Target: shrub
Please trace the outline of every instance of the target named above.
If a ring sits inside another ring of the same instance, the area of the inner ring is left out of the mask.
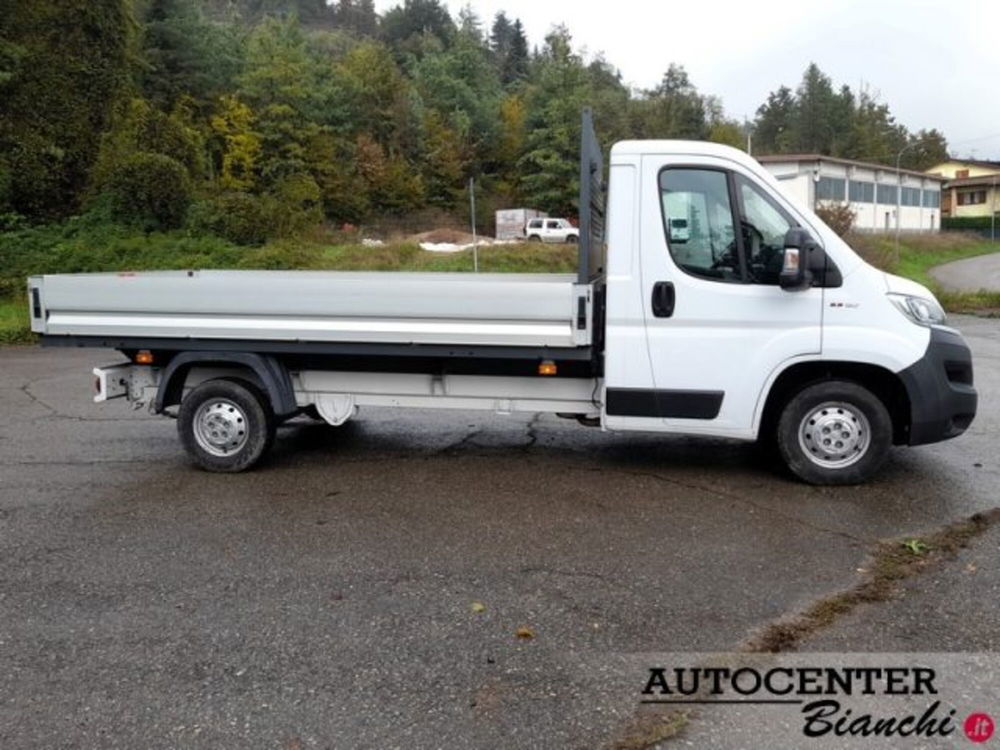
[[[854,211],[850,208],[849,204],[829,202],[817,206],[815,210],[816,215],[828,225],[837,235],[842,237],[849,233],[853,226],[856,215]]]
[[[960,231],[974,231],[985,232],[993,229],[992,217],[988,216],[966,217],[944,217],[941,221],[941,229],[947,231],[951,230]],[[1000,220],[997,225],[1000,226]]]
[[[235,243],[243,245],[259,245],[264,243],[273,231],[267,208],[260,198],[244,192],[229,192],[194,204],[189,211],[188,227],[193,235],[211,233]]]
[[[323,218],[321,207],[321,191],[317,183],[311,176],[304,174],[292,174],[280,179],[274,187],[264,198],[268,218],[276,237],[290,237],[321,224]]]
[[[177,228],[182,225],[191,199],[187,171],[178,161],[166,155],[141,152],[130,156],[114,169],[107,182],[106,190],[113,218],[149,231]]]
[[[320,268],[322,259],[322,250],[318,247],[305,245],[299,242],[291,241],[285,241],[268,245],[248,251],[239,262],[239,267],[247,269],[280,270],[309,269]]]

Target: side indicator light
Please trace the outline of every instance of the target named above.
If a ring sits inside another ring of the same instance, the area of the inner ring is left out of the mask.
[[[152,353],[147,350],[143,350],[136,353],[134,360],[137,364],[144,365],[148,365],[153,364],[154,358]]]
[[[544,360],[538,364],[538,374],[542,376],[553,376],[557,375],[557,366],[555,362],[551,360]]]

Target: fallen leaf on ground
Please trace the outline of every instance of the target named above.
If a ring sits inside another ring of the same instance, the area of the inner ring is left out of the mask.
[[[485,605],[480,602],[472,602],[470,609],[474,613],[480,613],[484,612],[486,608]]]
[[[519,627],[516,631],[517,638],[527,640],[534,638],[535,634],[531,628],[525,627]]]

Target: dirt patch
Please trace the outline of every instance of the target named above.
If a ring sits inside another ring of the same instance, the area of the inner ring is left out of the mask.
[[[411,243],[418,244],[422,242],[435,243],[448,243],[460,245],[472,244],[474,241],[473,234],[453,229],[436,229],[429,231],[407,236],[406,241]],[[490,238],[479,235],[474,239],[479,241]]]
[[[806,637],[826,627],[861,604],[883,602],[892,598],[901,582],[922,573],[944,561],[951,559],[974,538],[1000,520],[1000,508],[988,512],[973,515],[969,519],[954,523],[928,535],[916,537],[905,537],[880,542],[866,567],[866,577],[853,588],[817,601],[801,612],[785,620],[770,624],[749,639],[740,650],[748,652],[767,652],[774,653],[792,650]]]

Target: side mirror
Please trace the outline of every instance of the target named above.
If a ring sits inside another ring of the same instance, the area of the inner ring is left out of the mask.
[[[803,291],[811,287],[813,279],[811,268],[811,256],[819,247],[806,230],[802,228],[797,227],[788,230],[785,237],[782,268],[779,277],[779,286],[786,291]]]

